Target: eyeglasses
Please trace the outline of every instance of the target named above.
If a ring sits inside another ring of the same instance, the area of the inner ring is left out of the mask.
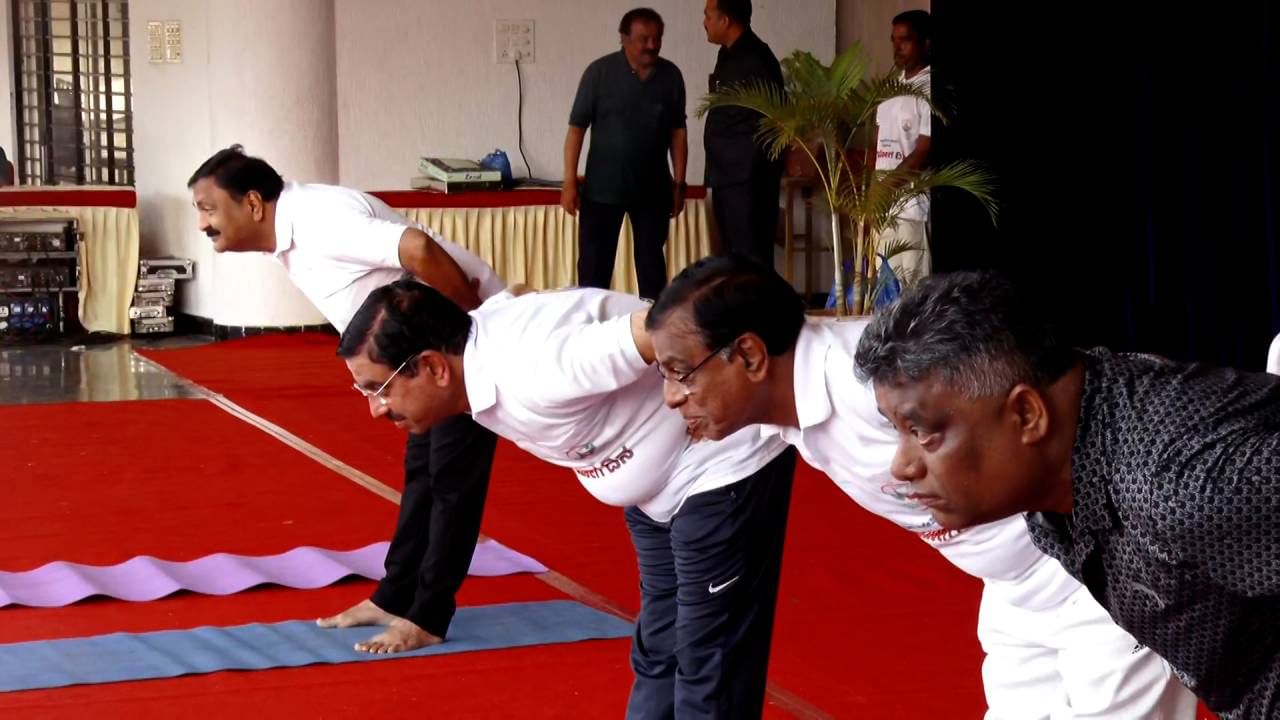
[[[372,400],[376,399],[381,406],[388,406],[389,400],[381,395],[391,382],[410,362],[418,357],[421,353],[416,353],[405,360],[376,391],[370,391],[362,387],[358,383],[353,383],[353,388],[368,399]]]
[[[688,381],[690,377],[705,365],[714,357],[729,349],[733,342],[732,340],[714,350],[692,368],[688,371],[677,375],[670,375],[659,362],[656,366],[659,374],[665,382],[669,382],[680,386],[686,396],[692,395],[695,390],[688,385]]]

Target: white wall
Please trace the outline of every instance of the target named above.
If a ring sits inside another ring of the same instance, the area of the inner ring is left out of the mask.
[[[267,157],[282,173],[332,182],[337,180],[337,133],[334,109],[332,7],[327,0],[273,0],[266,4],[242,0],[130,0],[131,63],[135,125],[134,147],[143,255],[175,255],[196,260],[196,280],[180,283],[179,310],[227,325],[293,325],[323,323],[323,318],[291,283],[278,265],[263,255],[214,255],[208,238],[198,231],[186,181],[194,170],[217,149],[241,141],[249,152]],[[184,57],[181,63],[150,64],[147,55],[147,21],[180,20],[183,28]],[[284,43],[278,29],[291,26],[300,35]]]
[[[648,3],[602,0],[335,0],[341,182],[366,189],[405,188],[421,154],[478,158],[497,147],[507,150],[517,177],[526,173],[517,146],[517,102],[515,66],[494,63],[494,22],[499,19],[533,19],[535,23],[535,63],[523,67],[525,88],[525,148],[534,176],[559,180],[562,175],[562,149],[569,111],[581,73],[594,58],[619,49],[617,27],[622,15],[630,8],[646,3],[663,15],[666,26],[662,55],[680,67],[687,87],[690,133],[689,180],[699,184],[703,176],[702,123],[692,115],[706,89],[717,48],[707,43],[702,25],[702,0],[653,0]],[[827,62],[835,55],[835,0],[756,0],[752,25],[780,58],[798,48],[808,50]]]
[[[180,284],[180,310],[228,324],[290,324],[314,322],[318,315],[262,258],[214,256],[207,238],[198,232],[185,183],[191,172],[213,151],[235,141],[272,161],[287,178],[339,182],[364,189],[406,188],[420,154],[479,157],[496,147],[506,149],[518,176],[525,173],[517,145],[515,68],[493,61],[493,25],[498,18],[534,19],[536,24],[535,63],[525,66],[525,148],[535,176],[558,179],[568,111],[581,72],[592,59],[618,49],[616,27],[623,12],[639,3],[589,0],[129,0],[136,170],[143,254],[188,256],[197,262],[197,280]],[[701,25],[701,0],[652,0],[667,24],[663,55],[681,67],[688,88],[691,144],[689,179],[697,183],[702,178],[701,122],[692,116],[714,62],[716,48],[706,42]],[[836,46],[836,0],[756,0],[754,26],[780,57],[800,47],[830,61]],[[149,64],[147,54],[146,22],[178,19],[183,23],[184,58],[181,64]],[[0,120],[0,142],[12,137],[9,32],[0,37],[0,98],[10,99]],[[268,296],[243,296],[243,275],[256,288],[272,288]],[[332,99],[323,88],[326,71],[334,78]],[[300,86],[286,79],[303,76]]]
[[[249,153],[266,158],[283,176],[332,183],[338,179],[334,54],[334,20],[332,0],[218,0],[209,7],[211,130],[212,150],[241,142]],[[288,278],[282,266],[263,254],[227,254],[215,256],[216,304],[212,317],[217,324],[227,326],[276,326],[324,324],[324,318]]]
[[[196,280],[179,283],[178,307],[181,311],[212,319],[217,304],[212,249],[208,239],[196,230],[196,220],[186,185],[187,178],[211,152],[212,107],[208,41],[209,3],[205,0],[130,0],[130,65],[133,95],[135,166],[142,257],[170,255],[194,259],[196,266]],[[184,60],[177,64],[152,64],[148,62],[147,21],[180,20],[184,33]]]
[[[871,73],[879,75],[892,69],[893,53],[890,39],[892,19],[899,13],[914,9],[931,10],[930,0],[839,0],[837,10],[837,40],[839,49],[843,50],[855,42],[859,43],[872,62]]]
[[[15,182],[17,174],[17,150],[14,113],[15,105],[13,90],[13,48],[11,24],[12,4],[8,2],[0,3],[0,104],[0,141],[9,159],[15,166]]]

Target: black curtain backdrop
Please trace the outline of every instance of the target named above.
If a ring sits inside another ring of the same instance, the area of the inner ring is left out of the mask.
[[[954,123],[934,131],[939,160],[970,158],[984,162],[997,174],[1003,213],[994,229],[966,198],[940,193],[935,197],[933,242],[937,270],[992,268],[1006,272],[1043,303],[1072,341],[1261,371],[1270,339],[1280,331],[1280,262],[1275,224],[1277,159],[1280,119],[1277,115],[1275,11],[1266,2],[1210,3],[1175,12],[1171,3],[1028,3],[934,0],[934,94],[955,108]]]

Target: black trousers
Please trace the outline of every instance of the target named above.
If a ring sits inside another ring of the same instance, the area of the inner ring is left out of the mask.
[[[386,573],[370,599],[387,612],[406,618],[433,635],[444,638],[456,609],[455,596],[468,571],[478,536],[496,445],[496,435],[474,422],[469,415],[455,415],[425,433],[409,435],[405,455],[405,482],[396,527],[385,562]]]
[[[583,198],[579,210],[579,239],[578,286],[610,289],[619,235],[625,215],[630,217],[633,232],[635,264],[640,297],[654,300],[666,285],[668,279],[664,247],[667,240],[670,222],[670,210],[664,207],[610,205],[591,202]]]
[[[779,195],[781,175],[774,172],[756,175],[747,182],[732,185],[712,187],[712,207],[721,243],[722,254],[739,253],[753,258],[770,268],[774,267],[774,248],[779,216]]]
[[[789,448],[758,472],[731,485],[689,497],[670,523],[657,523],[634,506],[624,512],[637,554],[641,581],[641,607],[633,640],[631,661],[635,677],[626,715],[630,719],[711,718],[742,720],[761,717],[765,698],[767,670],[796,452]]]

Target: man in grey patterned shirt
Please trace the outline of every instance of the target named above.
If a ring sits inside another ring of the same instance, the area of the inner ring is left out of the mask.
[[[1172,363],[1151,357],[1075,351],[1059,342],[1034,308],[994,275],[967,273],[928,278],[874,320],[860,341],[856,359],[859,375],[873,380],[880,409],[898,429],[900,441],[891,472],[925,498],[940,524],[959,529],[1024,512],[1035,544],[1080,580],[1125,630],[1166,658],[1206,704],[1225,718],[1280,718],[1280,377]]]

